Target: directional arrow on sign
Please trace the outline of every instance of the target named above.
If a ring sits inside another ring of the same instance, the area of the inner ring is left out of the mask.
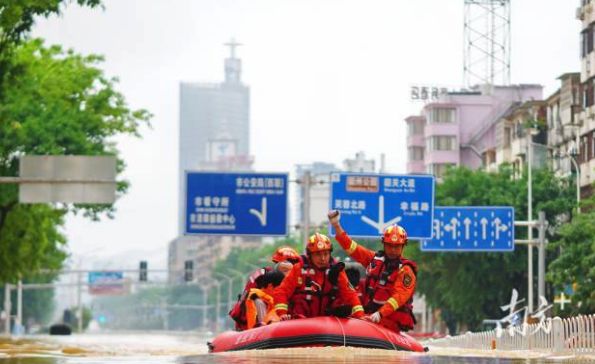
[[[508,226],[506,225],[501,225],[502,222],[497,216],[493,222],[494,227],[495,225],[495,233],[496,239],[499,239],[500,237],[500,233],[501,231],[504,232],[508,230]]]
[[[361,216],[361,220],[366,223],[377,229],[379,234],[383,234],[382,233],[385,227],[390,225],[395,224],[400,222],[402,218],[398,216],[384,223],[384,196],[380,194],[379,199],[379,217],[378,221],[374,221],[366,216]]]
[[[267,222],[267,201],[266,197],[262,197],[261,202],[261,211],[259,211],[255,209],[249,209],[249,212],[254,215],[259,219],[261,226],[265,226]]]
[[[465,218],[463,222],[463,223],[465,227],[465,238],[467,241],[470,237],[470,226],[472,222],[471,221],[469,218]]]
[[[487,237],[487,227],[488,221],[486,218],[482,218],[480,221],[480,223],[482,226],[482,239],[486,239]]]

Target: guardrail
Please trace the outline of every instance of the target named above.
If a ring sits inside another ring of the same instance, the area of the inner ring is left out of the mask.
[[[506,350],[531,350],[555,352],[590,353],[595,352],[595,314],[579,316],[563,319],[556,317],[547,319],[539,323],[514,326],[503,329],[497,329],[476,333],[469,332],[463,335],[430,340],[427,344],[438,347],[452,347],[489,350],[493,349]]]

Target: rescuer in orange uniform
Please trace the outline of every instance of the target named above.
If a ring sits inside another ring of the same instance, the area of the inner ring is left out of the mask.
[[[276,313],[282,321],[294,318],[299,318],[323,316],[328,316],[333,302],[337,298],[351,306],[351,316],[358,318],[364,317],[363,308],[354,289],[350,285],[343,269],[345,264],[331,264],[332,243],[328,237],[317,232],[309,238],[306,249],[307,256],[302,258],[302,262],[296,264],[283,281],[273,292]]]
[[[273,273],[279,272],[285,275],[290,271],[295,263],[301,261],[301,257],[293,248],[286,246],[282,246],[275,250],[271,257],[274,266],[268,266],[255,270],[250,276],[241,295],[239,295],[238,300],[229,313],[230,317],[235,321],[235,327],[237,331],[245,330],[257,326],[264,321],[262,311],[269,311],[272,306],[272,289],[280,284],[279,276]],[[266,304],[267,307],[263,309],[259,301]]]
[[[415,321],[412,311],[412,302],[416,284],[417,264],[412,261],[402,257],[403,250],[408,241],[407,234],[403,228],[397,225],[388,226],[384,231],[381,240],[384,246],[384,250],[376,252],[359,245],[348,236],[339,223],[340,211],[330,211],[328,215],[329,220],[336,232],[335,238],[352,259],[366,267],[366,290],[363,295],[362,302],[365,308],[366,315],[364,319],[380,324],[395,331],[407,331],[413,329]]]

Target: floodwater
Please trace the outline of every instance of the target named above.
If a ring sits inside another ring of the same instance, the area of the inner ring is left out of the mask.
[[[210,338],[196,334],[162,333],[156,334],[146,333],[116,333],[75,335],[62,337],[51,336],[35,336],[17,340],[0,339],[0,364],[94,364],[98,363],[117,364],[169,364],[225,363],[234,364],[269,363],[276,364],[303,363],[347,363],[370,364],[415,363],[421,364],[472,363],[520,363],[542,364],[547,363],[580,363],[595,362],[595,354],[589,357],[557,356],[536,352],[520,352],[490,351],[433,348],[427,353],[411,353],[347,347],[304,348],[261,350],[215,354],[208,354],[206,343]]]

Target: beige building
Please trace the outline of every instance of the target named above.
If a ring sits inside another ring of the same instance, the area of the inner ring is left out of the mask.
[[[577,19],[581,21],[581,70],[580,74],[582,110],[578,114],[576,118],[576,122],[568,128],[572,129],[575,136],[575,150],[580,170],[580,181],[581,195],[584,197],[593,193],[593,184],[595,180],[595,75],[595,2],[590,0],[581,0],[580,6],[577,10]]]

